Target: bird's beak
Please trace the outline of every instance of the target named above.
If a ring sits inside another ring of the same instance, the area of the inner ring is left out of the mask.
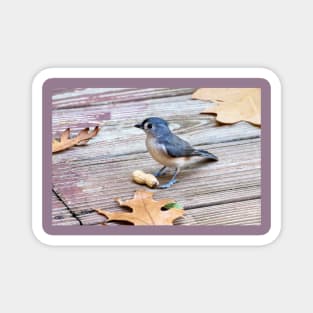
[[[141,124],[137,124],[133,126],[137,128],[143,129],[143,126]]]

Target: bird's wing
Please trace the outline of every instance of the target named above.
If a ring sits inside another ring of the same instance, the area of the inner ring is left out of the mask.
[[[195,149],[187,142],[174,134],[169,135],[160,142],[164,145],[166,149],[168,154],[172,157],[185,157],[192,156]]]

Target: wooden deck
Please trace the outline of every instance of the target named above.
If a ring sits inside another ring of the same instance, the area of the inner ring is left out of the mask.
[[[168,120],[174,132],[198,148],[206,149],[219,157],[219,162],[195,162],[181,172],[178,177],[179,182],[166,190],[155,189],[155,199],[166,198],[173,198],[186,209],[185,216],[177,220],[175,224],[194,225],[259,225],[261,221],[260,180],[260,128],[243,122],[232,125],[219,125],[212,115],[198,114],[213,103],[190,99],[194,89],[143,89],[107,88],[105,89],[88,89],[58,90],[53,97],[53,136],[56,137],[69,126],[74,134],[84,127],[101,126],[101,132],[85,146],[77,147],[53,155],[53,186],[52,213],[54,225],[96,225],[104,222],[105,218],[92,210],[98,208],[112,211],[121,209],[113,200],[117,197],[127,199],[132,198],[134,191],[140,188],[149,188],[135,184],[131,179],[132,172],[137,169],[152,173],[160,167],[147,153],[145,145],[145,133],[132,126],[150,116],[158,116]],[[172,176],[169,174],[160,179],[162,184]]]

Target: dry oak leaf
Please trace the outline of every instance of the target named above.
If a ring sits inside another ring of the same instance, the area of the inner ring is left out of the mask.
[[[193,99],[206,100],[216,103],[216,105],[207,109],[200,113],[205,114],[217,114],[216,121],[227,124],[232,124],[241,121],[246,121],[259,126],[261,125],[261,92],[260,88],[200,88],[193,93],[192,97]]]
[[[173,221],[180,217],[184,214],[184,210],[180,209],[172,208],[162,212],[161,208],[170,203],[176,202],[171,199],[153,200],[153,192],[149,192],[143,189],[136,191],[133,199],[129,200],[123,201],[119,198],[115,199],[120,206],[124,207],[128,207],[132,209],[132,212],[110,212],[103,210],[99,209],[95,210],[100,214],[101,214],[107,217],[109,221],[126,221],[130,222],[135,225],[173,225]]]
[[[71,138],[70,137],[70,128],[68,128],[64,131],[62,133],[60,137],[60,140],[54,139],[53,138],[52,145],[52,152],[59,152],[67,149],[72,147],[76,145],[81,145],[86,144],[89,140],[97,135],[100,129],[99,126],[96,126],[93,131],[89,132],[89,128],[86,128],[80,131],[75,137]]]

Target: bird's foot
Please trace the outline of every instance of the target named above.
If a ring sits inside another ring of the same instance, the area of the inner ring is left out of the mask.
[[[152,174],[156,177],[159,177],[165,174],[166,172],[166,167],[165,167],[161,168],[161,169],[154,173]]]
[[[157,171],[152,174],[156,177],[159,177],[165,174],[166,173],[159,172],[161,171]]]
[[[170,187],[174,184],[178,182],[177,181],[176,179],[172,180],[171,180],[167,183],[159,186],[158,188],[161,189],[166,189]]]

